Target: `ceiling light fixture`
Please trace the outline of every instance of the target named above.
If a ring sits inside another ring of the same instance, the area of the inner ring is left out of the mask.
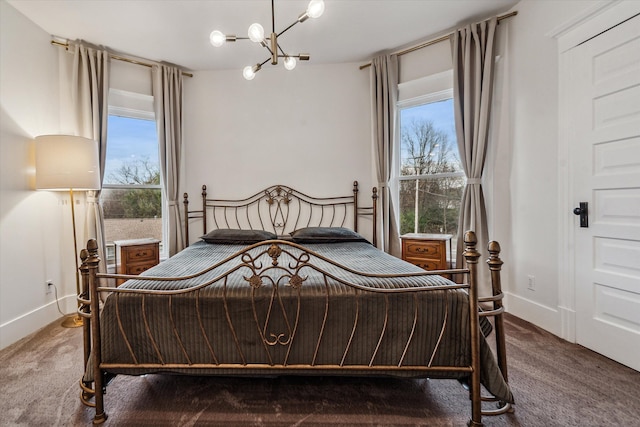
[[[274,65],[278,65],[278,58],[283,58],[284,67],[288,70],[293,70],[297,64],[296,58],[302,61],[307,61],[311,58],[309,54],[304,54],[290,55],[284,52],[278,42],[279,37],[298,23],[304,22],[309,18],[318,18],[323,14],[325,6],[323,0],[311,0],[305,12],[300,15],[296,21],[277,34],[275,31],[275,23],[274,0],[271,0],[272,31],[268,39],[265,38],[264,28],[258,23],[253,23],[248,30],[248,37],[238,37],[234,35],[226,35],[217,30],[213,31],[210,35],[210,41],[213,46],[218,47],[222,46],[226,42],[234,42],[240,39],[248,39],[266,48],[271,56],[261,63],[244,67],[243,72],[244,79],[252,80],[263,65],[270,61]]]

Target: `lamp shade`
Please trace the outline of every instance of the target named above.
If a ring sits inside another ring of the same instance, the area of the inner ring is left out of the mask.
[[[36,188],[51,190],[93,190],[100,189],[100,175],[98,149],[98,145],[96,141],[84,137],[65,135],[43,135],[35,138],[36,146]]]

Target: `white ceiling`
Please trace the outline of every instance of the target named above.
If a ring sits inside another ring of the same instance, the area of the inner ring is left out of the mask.
[[[245,36],[248,26],[255,21],[261,23],[268,34],[271,29],[271,6],[268,0],[7,0],[10,4],[51,35],[71,40],[82,39],[94,44],[103,45],[114,51],[157,61],[167,61],[191,70],[204,70],[237,68],[263,61],[269,57],[267,50],[247,40],[241,40],[215,48],[209,42],[209,33],[216,28],[226,34]],[[325,12],[321,17],[298,24],[279,38],[280,45],[288,53],[310,53],[312,63],[366,62],[381,51],[397,49],[451,30],[466,23],[503,13],[511,8],[519,0],[325,0]],[[308,0],[275,0],[275,30],[280,32],[306,10]]]

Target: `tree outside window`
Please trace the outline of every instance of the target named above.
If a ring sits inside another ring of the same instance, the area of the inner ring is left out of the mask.
[[[464,173],[461,168],[454,128],[453,109],[453,99],[446,100],[400,109],[400,146],[401,158],[399,182],[400,218],[400,234],[413,233],[457,234],[459,207],[465,183]]]

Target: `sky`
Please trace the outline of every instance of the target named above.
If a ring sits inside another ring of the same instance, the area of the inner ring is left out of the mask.
[[[115,183],[110,178],[123,164],[134,161],[147,159],[152,162],[158,164],[158,145],[155,121],[124,117],[110,115],[108,119],[108,131],[107,156],[104,179],[104,184]]]
[[[451,98],[446,100],[435,102],[404,108],[400,110],[400,126],[402,130],[403,124],[409,124],[415,119],[421,119],[426,118],[432,121],[436,128],[446,133],[449,137],[449,141],[455,143],[456,139],[455,128],[455,123],[453,105],[453,99]],[[404,158],[406,154],[403,153],[400,155]]]

